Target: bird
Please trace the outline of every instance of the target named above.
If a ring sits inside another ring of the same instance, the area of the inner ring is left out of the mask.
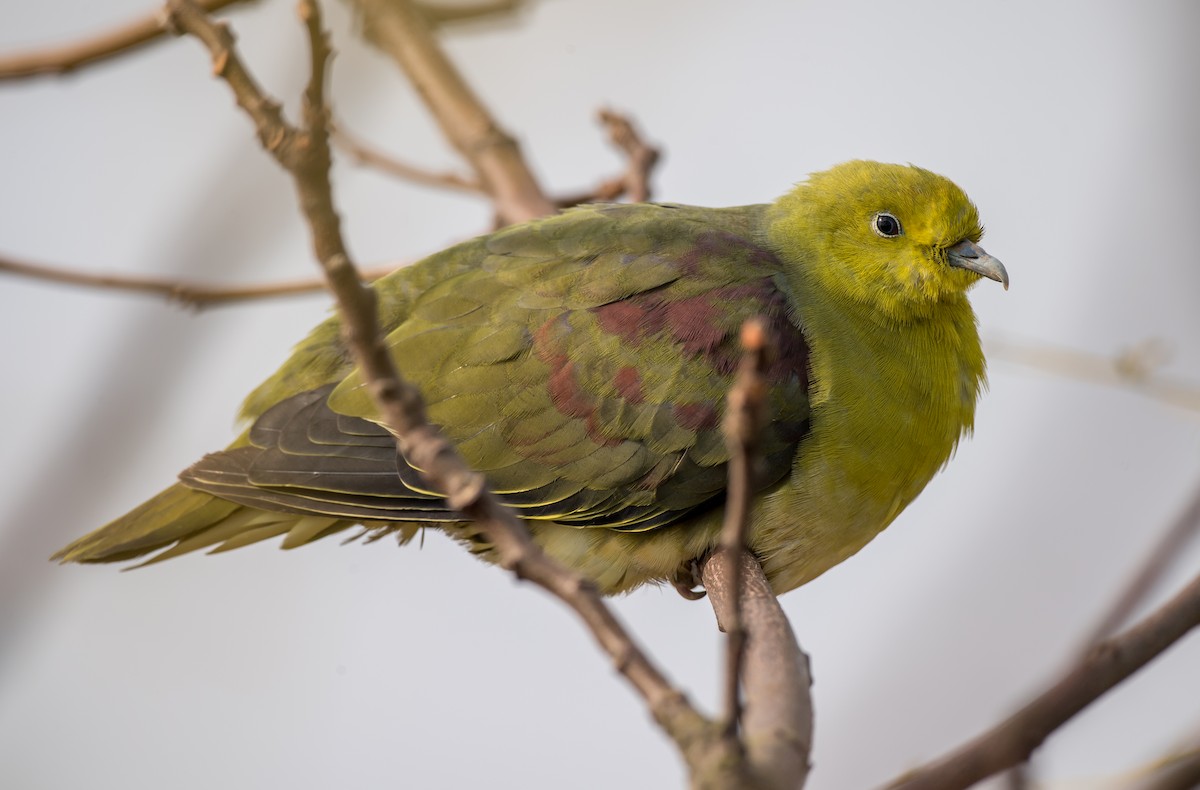
[[[764,326],[774,349],[765,373],[768,416],[760,443],[747,543],[777,594],[797,588],[859,551],[912,502],[973,429],[977,398],[986,385],[985,362],[968,290],[983,277],[1009,285],[1006,268],[978,245],[984,231],[975,205],[953,181],[918,166],[854,160],[811,174],[775,202],[718,209],[669,203],[589,204],[462,242],[376,281],[380,324],[394,362],[422,390],[428,413],[502,501],[515,510],[544,551],[613,595],[647,584],[691,585],[696,565],[718,545],[729,456],[719,425],[740,356],[739,330],[752,317]],[[53,559],[76,563],[157,562],[203,548],[218,553],[277,537],[288,550],[347,530],[369,542],[391,534],[403,545],[428,528],[440,529],[485,560],[498,561],[486,536],[425,483],[381,422],[333,316],[314,328],[279,369],[246,397],[240,415],[246,428],[226,449],[202,457],[160,494],[59,551]]]

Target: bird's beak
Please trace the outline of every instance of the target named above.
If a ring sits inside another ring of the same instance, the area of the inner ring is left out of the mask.
[[[969,239],[965,239],[947,250],[949,265],[969,270],[1001,283],[1007,291],[1009,285],[1009,279],[1006,269],[1000,261],[987,253],[980,247]]]

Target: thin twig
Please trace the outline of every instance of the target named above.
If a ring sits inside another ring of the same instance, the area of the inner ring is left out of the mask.
[[[733,596],[722,623],[727,635],[724,692],[723,728],[726,739],[736,741],[741,710],[739,693],[746,632],[742,622],[741,585],[741,556],[747,552],[750,507],[754,490],[753,474],[766,412],[766,387],[765,374],[768,346],[766,328],[760,319],[750,319],[742,326],[741,339],[743,353],[736,381],[729,393],[723,428],[730,456],[724,519],[719,546],[719,553]]]
[[[1110,635],[1121,626],[1141,603],[1188,543],[1200,530],[1200,485],[1198,485],[1190,502],[1179,515],[1109,609],[1097,623],[1082,644],[1089,647]]]
[[[332,131],[332,139],[335,145],[346,153],[359,164],[366,165],[401,179],[425,185],[486,195],[483,186],[477,181],[459,174],[450,172],[434,172],[398,160],[366,144],[337,125]]]
[[[631,202],[646,202],[650,197],[649,177],[661,157],[659,148],[650,145],[640,136],[628,116],[609,109],[602,109],[599,114],[599,119],[608,131],[611,142],[624,153],[627,159],[627,169],[624,176],[626,193]]]
[[[236,54],[227,27],[214,24],[188,0],[168,0],[177,28],[202,40],[212,56],[216,73],[230,85],[240,106],[253,118],[265,148],[293,175],[302,209],[311,227],[314,250],[336,296],[344,335],[384,424],[396,435],[398,448],[454,508],[480,525],[507,569],[549,591],[571,606],[590,628],[596,640],[646,702],[656,719],[679,745],[689,763],[702,759],[713,739],[713,727],[675,689],[626,632],[591,583],[550,559],[533,542],[523,524],[488,491],[480,474],[470,469],[444,436],[426,421],[422,399],[415,387],[400,378],[377,326],[375,290],[363,286],[344,246],[329,184],[329,154],[322,84],[329,50],[313,0],[301,0],[301,15],[308,28],[313,59],[312,76],[304,99],[305,130],[290,127],[249,77]]]
[[[561,197],[555,200],[557,207],[566,208],[585,203],[613,201],[623,196],[628,196],[630,202],[645,202],[651,198],[650,177],[661,158],[660,150],[646,142],[638,132],[628,116],[609,109],[601,109],[598,114],[598,119],[606,128],[610,142],[624,154],[627,163],[625,172],[602,182],[589,192]]]
[[[888,787],[894,790],[954,790],[967,787],[1028,759],[1050,734],[1105,693],[1159,655],[1200,623],[1200,576],[1197,576],[1168,602],[1125,632],[1098,644],[1062,677],[1020,710],[985,733],[945,756],[896,780]]]
[[[467,161],[490,196],[504,224],[518,223],[554,213],[556,207],[545,195],[520,151],[517,142],[500,127],[441,48],[424,15],[410,0],[352,0],[364,15],[366,34],[398,63],[424,100],[446,137]]]
[[[45,75],[63,75],[82,67],[129,52],[158,39],[168,32],[163,15],[157,11],[118,27],[69,44],[0,56],[0,79],[14,79]],[[200,0],[199,5],[210,13],[246,0]]]
[[[1159,341],[1147,341],[1114,357],[1110,357],[1040,342],[1020,341],[1010,337],[1001,338],[992,336],[986,339],[988,359],[1012,362],[1059,376],[1102,385],[1131,390],[1160,401],[1193,412],[1200,412],[1200,383],[1163,376],[1155,373],[1167,352]]]
[[[100,274],[20,261],[0,256],[0,271],[36,279],[79,286],[154,295],[166,298],[168,302],[199,310],[215,306],[242,303],[280,296],[300,295],[325,291],[328,285],[323,277],[306,278],[270,283],[216,286],[164,278],[114,274]],[[363,270],[365,281],[373,281],[394,271],[404,264],[390,264]]]

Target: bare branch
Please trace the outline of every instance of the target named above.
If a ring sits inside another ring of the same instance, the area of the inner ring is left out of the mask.
[[[1139,606],[1187,544],[1200,530],[1200,486],[1198,486],[1190,502],[1179,515],[1144,563],[1132,577],[1126,587],[1116,599],[1107,613],[1102,617],[1083,643],[1085,647],[1089,647],[1110,635],[1125,622],[1135,609]]]
[[[1174,750],[1170,755],[1158,761],[1158,765],[1146,776],[1132,785],[1129,790],[1194,790],[1200,786],[1200,737],[1193,736],[1190,740]]]
[[[1200,624],[1200,579],[1199,575],[1166,604],[1125,632],[1098,644],[1062,677],[1015,714],[988,731],[942,758],[895,781],[889,787],[895,790],[950,790],[964,788],[1026,760],[1055,730],[1105,693],[1138,670]]]
[[[216,286],[164,278],[113,274],[100,274],[25,262],[0,256],[0,271],[41,280],[64,283],[72,285],[161,296],[174,303],[197,310],[220,305],[249,302],[279,296],[299,295],[324,291],[328,288],[324,277],[305,278],[274,283]],[[366,281],[373,281],[390,273],[403,265],[394,263],[371,268],[362,272]]]
[[[766,328],[759,319],[745,321],[741,331],[742,357],[736,381],[729,393],[723,429],[730,456],[724,519],[719,546],[719,555],[732,596],[721,623],[727,635],[724,692],[723,731],[727,739],[736,741],[741,710],[739,695],[746,632],[743,625],[741,594],[741,557],[746,554],[750,510],[754,488],[754,465],[765,420],[767,389],[765,375],[768,346]]]
[[[598,114],[598,118],[608,131],[610,142],[623,152],[627,160],[626,172],[598,184],[591,192],[557,198],[555,202],[561,209],[589,202],[613,201],[626,194],[631,202],[645,202],[652,196],[648,180],[661,158],[659,149],[647,143],[637,131],[629,117],[608,109],[601,109]]]
[[[126,53],[159,39],[168,31],[163,14],[155,12],[121,26],[69,44],[4,56],[0,56],[0,79],[15,79],[46,75],[63,75],[82,67]],[[200,0],[199,5],[210,13],[246,0]]]
[[[1167,352],[1160,341],[1150,340],[1126,350],[1114,358],[1063,347],[1006,338],[989,337],[986,342],[988,358],[1012,362],[1055,375],[1108,386],[1130,389],[1157,400],[1193,412],[1200,412],[1200,383],[1192,382],[1156,375],[1155,371],[1161,364]]]
[[[446,137],[471,165],[479,180],[493,200],[497,212],[505,224],[521,222],[554,213],[556,207],[546,197],[520,151],[517,142],[500,127],[440,47],[424,15],[410,0],[352,0],[363,13],[369,37],[398,63],[425,101]]]
[[[397,160],[366,144],[337,126],[332,131],[333,142],[359,164],[370,166],[395,177],[424,185],[486,195],[486,191],[478,181],[452,172],[440,173],[431,171]]]
[[[649,177],[661,157],[660,150],[644,141],[634,127],[630,118],[610,109],[602,109],[599,114],[599,119],[607,128],[611,142],[624,153],[628,160],[628,167],[624,176],[625,190],[631,202],[646,202],[650,197]]]
[[[526,4],[522,0],[491,0],[493,1],[470,4],[454,4],[446,5],[438,3],[414,2],[414,4],[432,25],[438,26],[512,14]]]
[[[813,710],[810,692],[811,678],[808,659],[798,645],[793,631],[757,560],[743,551],[741,555],[740,595],[747,638],[742,677],[746,702],[741,721],[746,766],[744,770],[753,786],[773,790],[790,790],[803,786],[808,774],[813,731]],[[735,594],[728,577],[726,564],[710,560],[702,566],[703,582],[719,622],[727,622]]]
[[[1005,784],[1008,790],[1030,790],[1031,786],[1030,776],[1031,772],[1030,764],[1027,762],[1022,762],[1007,771],[1003,778]]]
[[[171,15],[179,29],[200,39],[210,51],[217,74],[228,82],[239,103],[254,119],[265,148],[293,175],[303,211],[311,227],[314,250],[337,299],[344,335],[383,421],[396,436],[398,447],[431,484],[445,496],[450,506],[481,525],[505,567],[556,595],[576,611],[619,670],[644,699],[656,719],[675,740],[690,763],[707,755],[714,729],[666,679],[626,632],[590,582],[548,558],[532,541],[524,525],[487,490],[482,476],[468,467],[445,437],[426,421],[421,394],[399,376],[377,325],[375,291],[362,285],[343,243],[329,184],[329,154],[322,84],[328,49],[313,0],[301,0],[301,15],[308,27],[313,56],[312,78],[305,96],[305,131],[289,127],[249,78],[232,47],[232,37],[224,27],[213,23],[188,0],[170,0]]]

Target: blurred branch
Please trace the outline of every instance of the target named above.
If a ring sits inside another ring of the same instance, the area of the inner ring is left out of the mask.
[[[1005,773],[1004,780],[1007,790],[1030,790],[1031,785],[1030,778],[1031,771],[1029,762],[1023,762],[1010,769]]]
[[[1155,373],[1169,355],[1163,343],[1152,339],[1124,351],[1115,358],[1063,347],[1006,338],[991,337],[986,341],[988,358],[1004,360],[1060,376],[1102,385],[1130,389],[1165,403],[1194,412],[1200,412],[1200,383],[1165,377]]]
[[[1157,765],[1145,777],[1131,785],[1130,790],[1194,790],[1200,786],[1200,736],[1195,736],[1168,756],[1158,761]]]
[[[129,52],[158,39],[168,32],[166,17],[159,10],[123,25],[68,44],[0,56],[0,79],[15,79],[46,75],[63,75],[79,68]],[[208,12],[213,12],[246,0],[201,0],[198,4]]]
[[[526,4],[521,0],[494,0],[490,2],[484,2],[469,4],[445,4],[425,2],[414,2],[414,6],[424,15],[431,25],[437,26],[511,14]]]
[[[607,131],[610,142],[621,151],[627,160],[626,171],[602,182],[589,192],[570,195],[555,199],[554,204],[559,208],[566,208],[589,202],[607,202],[627,195],[631,202],[644,202],[650,198],[649,179],[661,157],[660,150],[646,142],[637,131],[629,117],[608,109],[601,109],[597,117]],[[487,195],[487,191],[479,181],[453,172],[435,172],[396,159],[369,145],[338,126],[331,131],[334,143],[360,164],[370,166],[395,177],[425,185],[478,194]]]
[[[225,286],[212,286],[199,283],[130,275],[100,274],[24,262],[0,256],[0,272],[7,272],[36,279],[81,286],[156,295],[189,308],[200,309],[219,305],[252,301],[278,296],[313,293],[326,290],[327,286],[323,277],[306,278],[272,283]],[[389,264],[365,270],[363,275],[368,282],[389,274],[402,264]]]
[[[1107,613],[1103,616],[1083,643],[1085,647],[1089,647],[1108,636],[1121,626],[1142,602],[1181,552],[1200,529],[1200,485],[1198,485],[1190,502],[1179,515],[1115,601]]]
[[[628,116],[609,109],[600,109],[598,119],[608,132],[610,142],[624,154],[627,160],[626,172],[602,182],[590,192],[571,195],[556,199],[555,204],[561,209],[589,202],[603,202],[615,200],[625,194],[631,202],[644,202],[650,199],[651,192],[649,184],[650,177],[661,157],[660,150],[646,142],[637,131]]]
[[[1057,681],[1020,710],[992,729],[947,755],[898,779],[888,786],[894,790],[948,790],[964,788],[1024,761],[1059,727],[1105,693],[1151,661],[1200,623],[1200,576],[1197,576],[1171,600],[1125,632],[1096,645]]]
[[[395,177],[424,185],[468,192],[478,194],[487,194],[482,185],[477,181],[455,173],[438,173],[399,161],[364,143],[348,133],[339,126],[332,129],[332,138],[334,143],[358,163],[372,167]]]
[[[398,63],[424,100],[447,138],[473,168],[479,181],[490,196],[503,224],[517,223],[554,213],[556,207],[546,197],[520,151],[517,142],[500,127],[440,47],[423,12],[409,0],[351,0],[363,14],[368,37]]]
[[[216,73],[230,85],[240,106],[253,118],[265,148],[293,176],[302,209],[311,228],[314,251],[337,298],[345,338],[383,422],[395,434],[399,450],[446,499],[450,506],[482,527],[504,567],[552,593],[573,608],[589,627],[594,637],[646,702],[656,719],[678,745],[691,765],[705,761],[712,752],[713,728],[667,680],[630,637],[600,597],[593,584],[550,559],[535,545],[523,524],[487,490],[483,476],[469,468],[442,433],[428,423],[419,391],[399,376],[377,324],[375,291],[363,286],[345,248],[329,184],[329,154],[323,84],[329,49],[313,0],[301,0],[300,11],[308,29],[313,61],[311,79],[304,99],[304,129],[293,128],[282,119],[277,105],[263,95],[239,61],[228,27],[214,24],[188,0],[169,0],[170,13],[179,29],[198,38],[210,51]]]
[[[637,132],[629,117],[609,109],[602,109],[598,117],[608,130],[611,142],[627,156],[628,165],[624,178],[625,192],[631,202],[644,202],[650,198],[649,176],[661,157],[659,149],[646,143]]]

